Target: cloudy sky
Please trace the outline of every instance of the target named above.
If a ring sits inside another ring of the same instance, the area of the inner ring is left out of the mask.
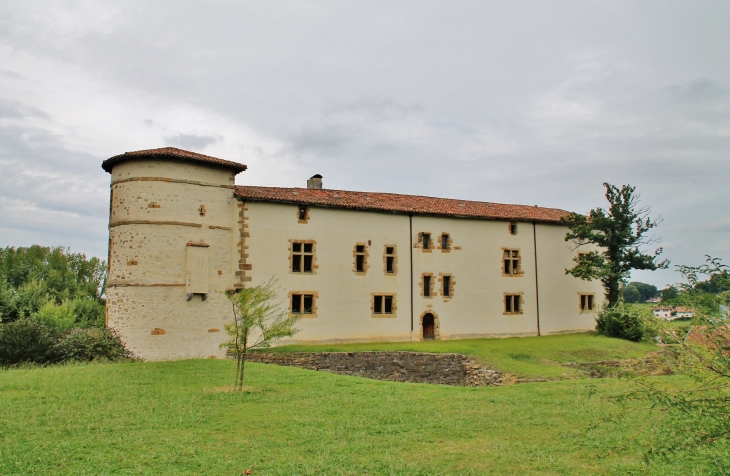
[[[40,2],[5,0],[0,3],[0,246],[69,245],[75,250],[106,258],[109,176],[100,169],[101,160],[126,151],[170,145],[249,164],[237,183],[276,186],[304,186],[306,178],[320,172],[327,188],[404,193],[553,207],[582,212],[604,204],[602,182],[635,185],[654,216],[664,218],[657,232],[672,263],[699,264],[706,253],[730,261],[730,1],[419,1],[303,2],[186,1]],[[633,278],[661,286],[677,281],[676,272],[636,272]]]

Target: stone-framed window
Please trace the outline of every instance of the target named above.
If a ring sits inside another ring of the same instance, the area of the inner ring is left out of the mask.
[[[303,224],[307,224],[309,220],[309,207],[308,207],[304,205],[298,205],[297,210],[297,215],[298,223]]]
[[[520,277],[524,274],[521,268],[521,255],[519,249],[512,249],[502,248],[503,253],[502,266],[502,275],[506,277]]]
[[[393,275],[397,274],[397,250],[396,245],[384,245],[384,253],[383,257],[384,261],[384,271],[386,275]]]
[[[433,273],[423,273],[420,281],[419,285],[421,289],[421,296],[428,298],[435,296],[436,294],[434,287],[436,281],[434,278]]]
[[[586,312],[595,310],[596,303],[595,294],[593,293],[579,293],[579,307],[581,312]]]
[[[503,303],[504,305],[504,315],[519,315],[523,314],[523,302],[522,293],[504,293]]]
[[[441,273],[439,276],[439,285],[442,297],[449,299],[453,297],[454,295],[455,280],[453,276],[454,275]]]
[[[317,269],[316,260],[316,243],[312,240],[301,241],[299,240],[291,240],[290,245],[290,272],[296,274],[315,274]]]
[[[446,233],[447,232],[442,232],[439,238],[438,249],[440,249],[442,253],[447,253],[451,251],[452,247],[452,240],[450,234]]]
[[[508,230],[510,235],[517,235],[518,233],[518,228],[517,223],[513,221],[514,222],[510,222],[508,226]]]
[[[430,232],[422,232],[418,234],[418,242],[415,247],[420,247],[423,252],[431,252],[435,247],[435,245]]]
[[[289,306],[290,316],[294,316],[308,318],[317,317],[317,303],[318,293],[314,291],[293,291],[289,293]]]
[[[372,300],[371,303],[371,313],[372,317],[396,317],[396,294],[392,293],[371,293]]]
[[[356,275],[361,276],[366,275],[369,267],[368,260],[369,255],[368,246],[365,242],[361,242],[360,243],[356,243],[353,249],[353,256],[354,260],[353,265],[353,271]]]

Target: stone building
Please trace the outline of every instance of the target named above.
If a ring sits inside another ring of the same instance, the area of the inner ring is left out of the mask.
[[[323,189],[321,175],[310,178],[306,188],[235,186],[235,176],[247,169],[245,165],[174,148],[127,152],[104,161],[102,167],[111,174],[107,300],[107,325],[120,333],[132,352],[145,359],[224,356],[219,344],[226,339],[224,324],[232,320],[230,304],[221,292],[278,278],[282,303],[292,312],[305,313],[297,328],[302,329],[290,342],[312,342],[447,339],[495,336],[520,336],[584,331],[594,328],[594,311],[602,295],[601,283],[583,281],[564,274],[578,252],[563,240],[567,230],[559,221],[567,212],[557,209],[395,194]]]

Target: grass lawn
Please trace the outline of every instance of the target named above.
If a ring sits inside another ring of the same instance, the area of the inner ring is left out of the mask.
[[[616,408],[605,397],[628,389],[629,381],[613,379],[579,379],[488,388],[469,388],[384,382],[286,367],[247,364],[247,382],[251,390],[241,393],[223,393],[212,390],[232,383],[235,362],[219,360],[192,360],[171,362],[79,365],[0,371],[0,474],[53,474],[96,475],[111,474],[240,475],[243,469],[253,468],[253,475],[392,474],[436,475],[505,474],[583,475],[588,474],[712,474],[712,468],[687,459],[643,465],[641,448],[630,439],[644,421],[639,417],[624,426],[610,424],[593,431],[584,431],[589,425]],[[662,377],[666,383],[682,385],[682,377]]]
[[[400,342],[318,345],[298,345],[275,347],[269,351],[339,351],[344,352],[374,350],[433,352],[438,353],[457,353],[470,355],[486,364],[505,372],[522,377],[542,377],[555,378],[575,375],[577,370],[561,366],[560,363],[620,359],[643,356],[648,352],[660,350],[656,345],[648,343],[635,343],[619,339],[613,339],[591,333],[579,333],[540,337],[526,337],[417,342]]]

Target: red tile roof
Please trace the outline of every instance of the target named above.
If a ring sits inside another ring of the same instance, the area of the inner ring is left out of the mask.
[[[485,219],[530,221],[552,223],[558,223],[569,212],[559,209],[522,205],[515,205],[398,194],[345,191],[326,189],[259,187],[255,186],[236,186],[236,195],[248,201],[263,201],[351,209],[423,215],[433,215]]]
[[[246,165],[239,163],[225,160],[172,147],[166,147],[164,148],[152,149],[129,152],[112,157],[106,160],[102,163],[102,167],[105,171],[110,173],[114,165],[123,161],[133,159],[163,159],[183,161],[206,164],[231,169],[238,173],[242,172],[247,169]]]

